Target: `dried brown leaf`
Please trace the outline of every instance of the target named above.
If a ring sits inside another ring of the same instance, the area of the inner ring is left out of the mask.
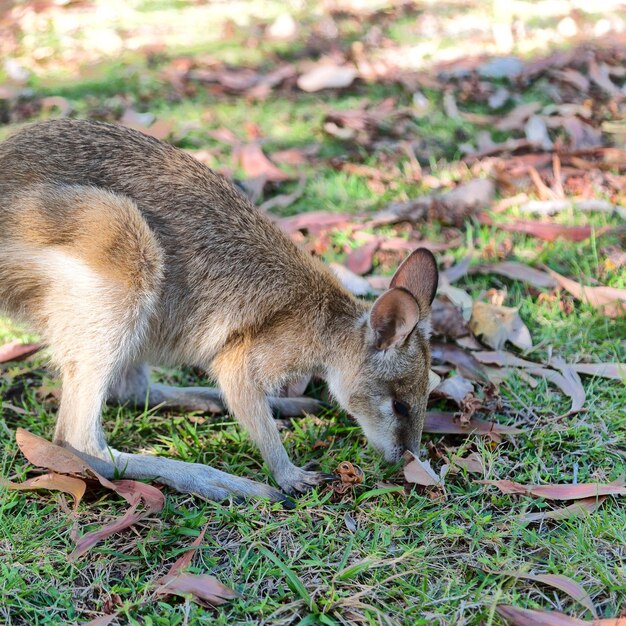
[[[197,602],[202,605],[218,606],[239,595],[210,575],[199,575],[188,573],[182,573],[181,570],[188,567],[197,549],[203,541],[205,533],[208,527],[208,522],[203,528],[188,550],[175,561],[165,575],[156,581],[158,586],[155,592],[159,595],[189,595]]]
[[[470,265],[472,259],[472,255],[468,255],[459,262],[445,270],[440,274],[446,278],[448,284],[454,283],[468,273]]]
[[[470,321],[473,305],[473,301],[470,295],[464,290],[454,286],[449,283],[444,275],[440,275],[440,277],[437,292],[439,296],[444,296],[458,308],[465,321]]]
[[[451,464],[462,468],[471,473],[484,474],[484,465],[482,457],[477,452],[473,452],[465,457],[461,457],[457,455],[452,455],[450,460]]]
[[[117,618],[117,613],[113,613],[115,614],[99,616],[88,622],[82,623],[81,626],[108,626],[113,620]]]
[[[590,622],[585,621],[570,617],[564,614],[552,611],[548,612],[514,607],[509,605],[499,604],[497,607],[497,611],[507,622],[511,626],[591,626]]]
[[[622,381],[626,380],[626,363],[577,363],[568,365],[579,374],[609,378]]]
[[[22,491],[31,490],[44,489],[64,492],[70,495],[74,498],[74,508],[76,509],[86,490],[86,483],[81,479],[54,473],[49,473],[28,479],[21,483],[17,483],[0,478],[0,486],[4,487],[10,490],[18,490]]]
[[[78,540],[74,551],[68,556],[69,560],[73,560],[81,556],[100,541],[133,525],[149,514],[159,512],[165,504],[165,498],[160,490],[150,485],[130,480],[118,480],[113,482],[116,492],[129,502],[131,506],[123,516],[100,528],[84,535]],[[136,510],[142,501],[145,507],[140,511]]]
[[[551,276],[544,272],[517,262],[509,261],[486,265],[481,265],[471,270],[477,272],[484,274],[494,273],[508,278],[525,282],[536,288],[545,288],[550,289],[556,287],[557,283]]]
[[[279,219],[277,222],[287,233],[293,233],[297,231],[306,231],[313,236],[323,231],[334,227],[336,228],[351,222],[354,218],[354,215],[333,213],[321,211],[314,211],[312,212],[301,213],[294,216]]]
[[[509,222],[495,222],[485,213],[478,214],[478,220],[483,224],[507,231],[527,234],[548,241],[555,241],[556,239],[563,238],[567,240],[577,242],[586,240],[592,235],[592,226],[570,226],[549,222],[530,220],[513,220]],[[614,229],[609,227],[596,230],[596,235],[605,234]]]
[[[564,507],[552,510],[526,513],[517,517],[522,521],[533,522],[541,522],[548,519],[556,520],[560,520],[584,517],[599,508],[609,496],[602,496],[600,497],[584,498]]]
[[[583,408],[586,397],[586,395],[578,374],[570,368],[563,368],[560,373],[554,370],[538,367],[526,369],[528,373],[535,376],[541,376],[556,386],[566,395],[571,399],[571,404],[568,415],[579,411]]]
[[[359,466],[348,461],[342,461],[336,468],[333,473],[338,476],[340,480],[336,481],[331,484],[332,489],[338,494],[343,494],[354,488],[357,485],[362,484],[364,477],[364,472]]]
[[[464,425],[457,419],[453,413],[437,411],[430,411],[426,413],[424,428],[424,432],[434,434],[461,434],[466,435],[475,434],[493,436],[521,434],[522,430],[514,427],[499,424],[494,422],[473,418],[468,424]]]
[[[264,153],[260,145],[256,142],[241,145],[236,151],[240,165],[247,178],[253,178],[264,177],[266,181],[275,182],[282,182],[291,178],[288,174],[284,172],[271,162],[269,158]]]
[[[431,346],[431,356],[434,362],[445,363],[449,363],[455,366],[462,376],[478,382],[490,382],[487,374],[482,366],[471,353],[455,345],[436,342],[433,342]]]
[[[565,277],[548,268],[548,273],[552,276],[561,287],[569,292],[576,298],[582,301],[587,302],[592,306],[599,309],[607,316],[613,318],[626,314],[626,289],[621,289],[605,286],[589,287],[583,286],[571,279]]]
[[[306,177],[302,177],[299,182],[295,190],[289,194],[280,194],[273,197],[262,203],[259,208],[263,211],[268,211],[277,208],[283,209],[287,208],[297,201],[303,195],[306,184]]]
[[[478,480],[477,483],[496,486],[504,493],[509,494],[520,494],[554,500],[575,500],[612,495],[626,495],[626,487],[614,484],[602,484],[596,483],[537,485],[525,485],[508,480]]]
[[[502,131],[522,130],[527,119],[541,109],[542,105],[540,102],[530,102],[528,103],[523,103],[517,106],[495,124],[495,128]]]
[[[133,525],[143,517],[146,513],[137,511],[138,503],[131,506],[121,518],[118,518],[98,529],[82,536],[77,542],[75,548],[68,558],[71,561],[77,559],[102,540]]]
[[[455,226],[462,226],[466,218],[470,217],[479,209],[489,208],[494,199],[495,191],[495,184],[493,180],[486,178],[477,178],[461,184],[451,190],[434,197],[434,203],[430,210],[429,215],[431,219]]]
[[[3,363],[11,361],[20,361],[25,359],[34,354],[43,348],[43,344],[29,343],[24,344],[18,341],[13,341],[0,346],[0,363]]]
[[[351,251],[344,262],[348,269],[358,275],[362,275],[368,273],[373,267],[374,256],[378,250],[380,245],[380,238],[374,237],[373,239],[361,246]]]
[[[208,526],[208,522],[202,529],[197,538],[194,540],[189,549],[184,552],[172,565],[168,571],[167,575],[177,574],[181,570],[189,566],[196,552],[196,548],[199,547],[203,540]]]
[[[460,407],[466,396],[474,393],[474,388],[471,382],[459,375],[455,375],[445,379],[430,393],[436,397],[441,397],[449,399],[453,401]]]
[[[502,575],[539,582],[560,590],[567,594],[589,610],[594,617],[597,617],[597,613],[589,595],[581,585],[567,576],[559,574],[536,574],[520,571],[507,571],[500,572]]]
[[[431,466],[429,461],[422,461],[412,453],[406,452],[404,457],[407,462],[403,470],[405,479],[408,483],[424,486],[439,486],[443,485],[443,479],[435,473]]]
[[[184,596],[190,596],[197,602],[202,605],[209,606],[219,606],[238,596],[236,592],[219,582],[215,577],[206,574],[198,575],[187,573],[180,573],[173,575],[167,575],[160,579],[162,584],[157,588],[156,593],[160,595],[168,595],[172,594]]]
[[[472,352],[473,356],[481,363],[488,364],[497,365],[501,367],[510,367],[533,368],[538,367],[538,364],[530,361],[525,360],[505,351],[500,350],[498,351],[476,351]]]
[[[431,306],[431,322],[434,334],[456,339],[465,336],[469,334],[469,329],[461,311],[447,296],[436,297]]]
[[[589,79],[578,71],[572,68],[566,68],[563,70],[556,70],[552,72],[552,75],[559,80],[566,82],[575,87],[582,93],[586,93],[589,87]]]
[[[76,548],[69,557],[71,561],[83,554],[100,540],[128,527],[146,515],[160,511],[165,503],[164,494],[154,486],[130,480],[109,481],[79,457],[67,449],[56,445],[19,427],[16,432],[16,440],[23,454],[33,465],[40,466],[58,473],[98,480],[101,485],[116,492],[126,500],[131,506],[122,518],[116,520],[100,529],[84,535],[78,542]],[[138,505],[144,502],[144,510],[137,511]]]
[[[120,123],[126,126],[142,133],[160,140],[165,140],[172,134],[174,126],[172,121],[163,119],[154,121],[154,116],[150,113],[140,113],[131,109],[127,109],[120,120]]]
[[[101,484],[110,489],[114,489],[113,483],[101,476],[85,462],[69,450],[54,444],[19,427],[16,432],[16,441],[25,457],[35,466],[42,467],[59,473],[100,480]]]
[[[589,61],[589,77],[593,82],[610,96],[615,99],[621,100],[624,96],[617,85],[611,81],[607,65],[603,63],[599,65],[593,57]]]

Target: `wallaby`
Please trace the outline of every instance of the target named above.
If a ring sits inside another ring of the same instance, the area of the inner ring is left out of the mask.
[[[254,440],[279,486],[290,495],[325,481],[327,475],[293,465],[282,444],[271,409],[299,412],[292,400],[271,398],[289,380],[311,372],[326,379],[332,397],[359,422],[369,440],[390,462],[419,447],[428,394],[430,358],[430,309],[439,278],[434,257],[425,249],[416,249],[395,272],[390,288],[371,305],[352,296],[323,263],[299,248],[231,183],[179,149],[122,126],[75,120],[40,122],[20,131],[0,145],[0,310],[30,325],[42,336],[62,377],[62,393],[54,441],[76,451],[107,476],[121,472],[126,478],[155,479],[178,490],[218,500],[233,496],[259,496],[290,503],[278,489],[206,466],[157,457],[119,452],[107,446],[101,424],[102,405],[106,401],[176,405],[207,411],[222,409],[222,400]],[[148,365],[193,365],[209,371],[221,390],[170,387],[149,382]]]

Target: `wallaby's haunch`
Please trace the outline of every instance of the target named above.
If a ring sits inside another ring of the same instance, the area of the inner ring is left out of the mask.
[[[129,478],[155,478],[175,489],[218,500],[234,495],[285,499],[275,488],[202,465],[108,449],[100,422],[103,401],[161,404],[218,412],[225,404],[250,434],[281,488],[290,493],[301,492],[325,479],[323,474],[296,467],[287,456],[272,416],[272,407],[287,413],[306,407],[271,395],[290,379],[310,372],[324,377],[338,403],[358,420],[369,440],[389,460],[397,460],[405,449],[418,450],[428,394],[430,309],[439,277],[432,253],[418,248],[398,269],[388,290],[371,305],[353,298],[324,265],[300,249],[229,182],[182,151],[130,129],[99,123],[66,120],[38,123],[19,132],[0,145],[0,309],[31,326],[42,335],[62,376],[62,395],[54,441],[73,449],[109,477],[117,469]],[[147,364],[200,366],[212,374],[222,390],[179,388],[149,382]]]

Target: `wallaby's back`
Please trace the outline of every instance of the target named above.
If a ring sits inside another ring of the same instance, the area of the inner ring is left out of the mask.
[[[101,123],[75,120],[60,120],[36,124],[19,132],[0,145],[0,221],[12,208],[19,207],[18,199],[43,186],[89,186],[126,197],[135,204],[159,246],[163,257],[164,278],[162,282],[161,315],[170,316],[182,311],[190,325],[196,316],[214,317],[217,325],[223,324],[224,311],[236,314],[241,328],[258,326],[285,311],[319,309],[314,299],[326,306],[351,306],[351,298],[335,297],[342,288],[326,268],[301,250],[228,181],[183,152],[131,129]],[[61,208],[50,203],[41,217],[49,236],[49,242],[68,234],[68,223]],[[7,234],[4,228],[0,233],[0,240]]]

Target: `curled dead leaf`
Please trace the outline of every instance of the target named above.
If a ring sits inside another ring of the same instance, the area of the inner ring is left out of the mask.
[[[344,494],[355,486],[361,484],[364,479],[364,472],[359,466],[348,461],[342,461],[332,473],[340,477],[340,481],[336,481],[332,483],[332,487],[335,492],[339,494]]]
[[[475,302],[472,311],[472,317],[469,324],[472,331],[477,337],[481,337],[484,342],[491,347],[498,350],[508,341],[522,350],[532,349],[532,340],[528,329],[521,319],[516,308],[498,306],[481,302]]]

